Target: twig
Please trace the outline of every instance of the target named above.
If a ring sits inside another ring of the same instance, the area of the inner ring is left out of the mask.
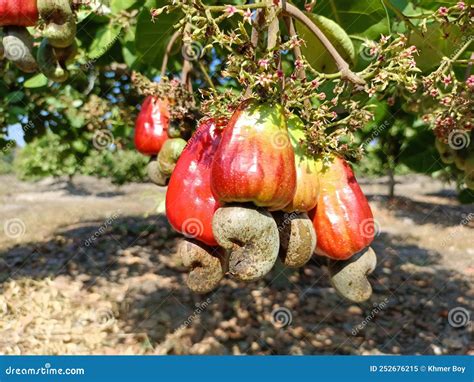
[[[161,70],[161,77],[165,76],[170,53],[173,48],[174,44],[181,34],[181,32],[180,31],[176,31],[172,36],[170,40],[167,45],[165,53],[163,57],[163,60]]]
[[[424,40],[424,41],[429,47],[435,51],[438,49],[432,45],[429,41],[430,40],[426,39],[422,32],[412,23],[409,17],[405,15],[396,7],[389,1],[391,0],[382,0],[383,4],[393,12],[399,20],[403,21],[408,27],[408,28]]]
[[[274,49],[277,43],[279,30],[279,21],[277,16],[275,10],[269,7],[270,10],[269,15],[271,21],[268,27],[267,49],[269,51]],[[272,1],[273,0],[265,0],[267,4],[271,5]]]
[[[285,17],[284,20],[285,23],[289,34],[291,38],[297,36],[293,21],[291,17]],[[299,46],[295,44],[293,50],[295,57],[296,60],[302,60],[303,56],[301,50]],[[306,78],[306,73],[304,67],[300,67],[302,68],[297,69],[297,73],[298,77],[302,80]],[[311,102],[308,98],[303,101],[304,106],[309,110],[312,107]]]
[[[252,26],[251,36],[251,40],[252,48],[253,46],[255,52],[254,59],[255,61],[257,58],[257,51],[260,34],[259,28],[253,23]],[[260,8],[257,12],[256,19],[256,23],[257,23],[259,27],[264,21],[264,10]],[[245,98],[249,97],[252,91],[251,87],[249,85],[245,90],[244,94],[244,98]]]
[[[319,40],[335,61],[342,78],[358,85],[365,85],[365,81],[356,74],[350,70],[349,65],[342,57],[325,35],[304,13],[295,6],[291,4],[287,4],[285,14],[292,17],[305,25]]]
[[[465,78],[467,80],[471,73],[472,68],[474,64],[474,53],[472,53],[470,57],[469,63],[466,69]]]
[[[287,3],[283,12],[287,16],[289,16],[303,23],[319,40],[335,61],[342,78],[358,85],[365,85],[365,81],[350,70],[349,65],[342,57],[322,31],[315,25],[313,21],[294,5]],[[259,4],[254,4],[235,6],[234,7],[239,10],[252,9],[264,9],[269,7],[266,3],[257,3]],[[213,12],[221,12],[226,10],[228,6],[206,6],[207,9]],[[278,5],[283,6],[282,1],[279,1]]]
[[[186,85],[191,94],[193,93],[192,84],[190,80],[190,74],[193,68],[193,66],[191,62],[183,56],[184,60],[183,62],[183,66],[181,76],[181,80],[184,85]],[[191,24],[187,23],[184,28],[183,35],[183,36],[188,35],[191,29]]]
[[[206,81],[209,85],[211,88],[215,90],[215,87],[213,82],[211,78],[206,69],[200,60],[197,61],[200,70],[204,77]]]

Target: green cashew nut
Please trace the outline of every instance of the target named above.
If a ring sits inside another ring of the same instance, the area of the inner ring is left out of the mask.
[[[38,0],[38,10],[41,17],[46,23],[46,25],[43,31],[43,36],[49,39],[51,45],[56,48],[63,48],[67,47],[73,43],[77,31],[75,18],[71,8],[69,0]]]
[[[41,72],[48,78],[56,82],[63,82],[67,80],[69,74],[65,67],[65,63],[60,61],[61,56],[51,44],[50,44],[48,39],[43,39],[40,46],[38,50],[37,59],[38,64]]]
[[[169,178],[169,176],[164,174],[159,165],[158,161],[155,158],[148,163],[147,168],[147,173],[150,180],[155,184],[163,187],[167,185]]]
[[[76,42],[74,41],[72,44],[67,47],[63,48],[54,48],[55,52],[59,62],[65,67],[73,62],[76,55],[77,55],[78,49]]]
[[[5,58],[14,64],[19,69],[24,72],[29,73],[35,72],[38,68],[33,52],[33,38],[29,33],[25,27],[9,26],[4,29],[4,35],[2,41]]]

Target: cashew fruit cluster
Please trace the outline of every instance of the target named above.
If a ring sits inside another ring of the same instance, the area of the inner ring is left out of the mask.
[[[134,138],[135,148],[141,153],[151,157],[147,170],[150,180],[154,183],[160,186],[165,186],[174,170],[178,159],[186,144],[178,129],[173,128],[170,113],[170,102],[166,99],[155,96],[147,96],[143,103],[135,124]]]
[[[301,268],[314,256],[325,256],[328,260],[328,268],[334,286],[340,294],[353,301],[362,301],[370,297],[371,288],[366,276],[375,268],[375,254],[369,247],[375,232],[372,212],[348,164],[336,155],[324,166],[321,159],[309,156],[302,146],[305,138],[303,121],[296,115],[286,113],[282,106],[249,99],[239,105],[229,120],[204,118],[187,143],[180,138],[172,138],[169,133],[168,103],[157,99],[147,98],[142,108],[135,130],[135,142],[138,150],[157,159],[151,162],[163,186],[170,175],[166,197],[166,213],[171,226],[185,237],[178,249],[184,265],[191,269],[186,284],[196,293],[206,293],[216,288],[225,275],[248,282],[263,278],[274,266],[277,261],[290,268]]]
[[[0,32],[0,59],[5,58],[13,64],[20,70],[27,73],[33,73],[39,70],[49,79],[58,82],[64,82],[69,76],[67,66],[74,58],[77,52],[77,47],[75,43],[76,29],[76,22],[74,13],[71,7],[70,0],[0,0],[0,27],[3,27],[3,32]],[[39,45],[35,43],[33,38],[26,27],[36,26],[40,18],[43,26],[42,33],[43,39]]]
[[[474,147],[469,144],[473,135],[466,132],[465,134],[459,135],[460,140],[456,142],[455,137],[450,144],[446,143],[438,139],[435,142],[435,146],[440,156],[441,161],[445,164],[453,166],[462,176],[462,182],[469,190],[474,190]]]

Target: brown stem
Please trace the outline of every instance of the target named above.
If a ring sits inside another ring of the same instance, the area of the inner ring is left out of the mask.
[[[290,38],[293,38],[297,36],[296,29],[295,30],[293,19],[290,17],[285,17],[284,19]],[[293,50],[295,57],[296,60],[302,60],[303,56],[300,47],[295,44]],[[306,77],[306,73],[304,67],[302,67],[297,70],[297,74],[300,79],[305,79]]]
[[[470,57],[468,65],[466,69],[465,76],[465,81],[470,76],[472,68],[474,64],[474,53],[472,53]]]
[[[197,63],[202,74],[204,78],[208,84],[212,89],[216,89],[215,88],[214,84],[209,74],[204,66],[201,61],[198,60]]]
[[[290,17],[285,17],[284,20],[289,34],[291,38],[297,36],[296,29],[295,30],[293,19]],[[302,60],[303,56],[300,47],[295,44],[295,46],[293,50],[295,57],[296,60]],[[303,66],[297,70],[297,74],[299,78],[303,80],[306,79],[306,72]],[[308,110],[312,108],[311,102],[309,99],[305,99],[303,102],[305,106]]]
[[[268,29],[267,50],[269,51],[274,49],[277,43],[279,30],[279,21],[274,8],[269,8],[269,17],[271,21],[268,27]],[[272,0],[266,0],[266,2],[270,7],[272,3]]]
[[[347,80],[358,85],[365,85],[365,80],[360,77],[349,69],[349,65],[342,57],[321,30],[315,25],[313,21],[294,5],[287,3],[283,4],[283,1],[279,1],[279,5],[285,8],[282,10],[283,14],[291,17],[299,21],[309,28],[312,33],[317,37],[335,61],[341,75],[340,75],[342,79]],[[242,5],[235,6],[236,9],[257,9],[260,11],[269,7],[265,3],[260,3],[256,4],[253,4],[241,6]],[[219,12],[226,10],[226,6],[207,6],[208,11]],[[255,35],[252,32],[252,37]]]
[[[254,24],[252,24],[251,39],[251,43],[253,47],[255,52],[254,59],[255,61],[257,58],[257,51],[260,34],[259,28]],[[256,23],[260,26],[264,21],[264,9],[259,9],[257,12],[256,19]],[[244,98],[246,98],[250,96],[251,92],[251,88],[252,87],[248,86],[245,91],[244,94]]]
[[[165,53],[163,59],[161,70],[161,77],[165,76],[166,75],[166,71],[169,58],[169,56],[177,39],[178,39],[181,34],[181,32],[180,31],[176,31],[172,36],[170,40],[167,45]]]
[[[322,31],[316,26],[312,20],[307,17],[304,13],[295,6],[291,4],[287,4],[285,14],[303,23],[319,40],[334,60],[341,74],[341,78],[359,85],[364,85],[365,81],[356,74],[350,70],[349,65],[342,57]]]
[[[188,89],[191,93],[193,92],[191,78],[190,79],[190,74],[193,68],[193,66],[191,62],[184,57],[182,72],[181,77],[182,84],[186,85]],[[191,30],[191,26],[189,23],[185,25],[183,35],[184,36],[189,34]]]

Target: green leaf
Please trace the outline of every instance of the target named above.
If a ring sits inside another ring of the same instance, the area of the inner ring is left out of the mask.
[[[318,1],[314,9],[314,13],[327,17],[335,21],[349,34],[361,34],[371,26],[378,23],[383,19],[386,18],[386,13],[381,1],[379,0],[359,0],[355,1],[341,0],[329,0],[325,1]]]
[[[459,47],[463,45],[463,34],[458,26],[450,24],[442,27],[438,24],[431,24],[427,26],[427,32],[422,36],[416,33],[412,32],[410,38],[410,43],[418,47],[419,55],[415,55],[415,60],[419,68],[423,71],[425,71],[439,64],[443,56],[449,57],[456,52]]]
[[[138,17],[136,32],[136,47],[139,59],[154,67],[160,67],[161,65],[165,50],[168,42],[174,32],[174,27],[180,18],[180,14],[176,12],[169,14],[161,14],[153,23],[151,19],[150,9],[145,7],[140,13]]]
[[[24,98],[25,94],[21,91],[15,91],[10,93],[6,96],[5,100],[7,104],[13,104],[19,102]]]
[[[32,77],[26,81],[25,80],[24,87],[27,88],[38,88],[46,86],[48,83],[48,79],[41,73]]]
[[[133,44],[129,43],[127,43],[122,46],[122,53],[124,60],[127,65],[127,66],[132,67],[135,62],[137,58],[135,54],[132,52]]]
[[[306,26],[297,21],[296,26],[299,35],[306,41],[306,45],[302,47],[302,52],[312,67],[319,72],[328,73],[337,72],[337,67],[333,59],[316,36],[315,37]],[[307,14],[326,36],[334,46],[341,56],[348,62],[354,62],[355,56],[355,51],[354,46],[350,38],[344,30],[334,21],[325,17],[307,13]]]
[[[122,30],[121,26],[114,24],[109,24],[100,28],[97,32],[95,38],[90,47],[88,55],[90,59],[96,59],[104,55],[115,43],[118,39]]]
[[[133,6],[137,3],[137,0],[111,0],[111,9],[114,13],[131,8]]]

